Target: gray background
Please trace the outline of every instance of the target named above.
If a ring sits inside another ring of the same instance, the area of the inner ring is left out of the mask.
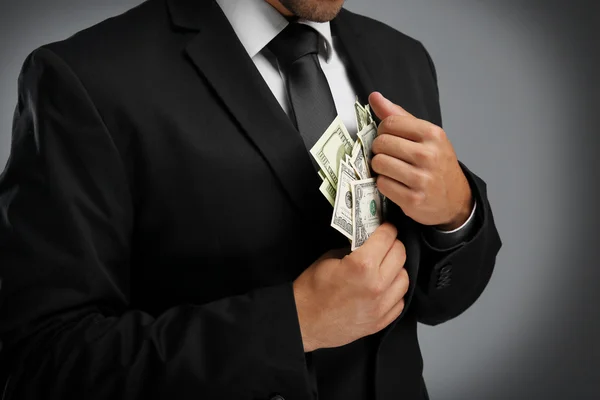
[[[504,246],[498,257],[495,274],[479,302],[457,319],[436,327],[419,327],[425,362],[425,375],[432,399],[600,399],[600,296],[597,289],[600,276],[598,189],[600,168],[595,156],[599,148],[598,130],[593,124],[600,109],[599,40],[600,8],[597,1],[425,0],[347,0],[346,8],[381,20],[422,41],[430,51],[438,70],[444,125],[461,159],[488,183],[489,194]],[[11,121],[16,99],[16,81],[22,63],[28,53],[41,44],[62,39],[90,25],[139,4],[140,0],[25,0],[0,2],[0,166],[4,165],[9,155]]]

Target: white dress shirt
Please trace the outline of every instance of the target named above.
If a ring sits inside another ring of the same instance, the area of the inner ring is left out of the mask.
[[[285,112],[290,115],[290,105],[285,82],[285,73],[280,69],[276,58],[266,46],[272,40],[289,24],[288,20],[264,0],[216,0],[227,18],[240,41],[275,97]],[[349,77],[345,59],[337,41],[332,35],[329,22],[320,23],[311,21],[299,20],[298,22],[313,27],[319,34],[320,40],[318,60],[330,87],[337,111],[351,136],[355,139],[358,129],[355,117],[354,104],[356,97],[356,92]],[[427,236],[430,243],[440,248],[448,248],[462,241],[466,228],[472,225],[475,213],[475,205],[468,220],[460,227],[451,231],[443,231],[436,229],[432,229],[432,235]]]

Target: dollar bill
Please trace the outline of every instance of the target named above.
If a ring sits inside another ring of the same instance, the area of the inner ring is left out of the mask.
[[[370,177],[369,167],[366,162],[364,154],[360,141],[356,141],[353,147],[352,154],[348,162],[354,169],[360,180],[361,179],[366,179]]]
[[[333,207],[335,203],[336,194],[336,190],[327,179],[324,179],[319,188],[319,190],[329,202]]]
[[[326,180],[327,179],[324,172],[321,170],[319,170],[318,173],[319,177],[323,180]]]
[[[358,131],[361,131],[368,123],[369,114],[367,112],[364,107],[360,104],[357,97],[354,104],[356,121],[357,123]]]
[[[344,159],[346,154],[351,154],[354,142],[343,123],[338,115],[332,123],[321,137],[310,150],[310,152],[325,175],[334,188],[337,187],[338,181],[337,173],[339,168],[340,162]]]
[[[362,245],[382,222],[381,196],[377,188],[375,178],[368,178],[370,179],[358,180],[350,182],[351,189],[353,218],[352,223],[353,227],[352,242],[351,250],[353,251]]]
[[[352,239],[353,230],[352,225],[352,206],[353,204],[350,183],[356,180],[356,175],[352,167],[343,160],[340,164],[338,175],[338,183],[335,200],[334,209],[331,221],[331,226],[350,239]]]
[[[367,164],[370,169],[371,161],[373,157],[372,148],[372,144],[377,135],[377,125],[373,122],[366,126],[360,131],[358,132],[357,136],[362,145]]]
[[[367,125],[374,122],[370,107],[370,106],[368,103],[364,108],[367,115]]]

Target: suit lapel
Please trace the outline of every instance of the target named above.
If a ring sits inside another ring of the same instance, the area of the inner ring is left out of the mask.
[[[169,0],[170,12],[174,23],[180,27],[199,31],[187,44],[185,52],[200,74],[205,77],[223,103],[264,158],[293,203],[305,216],[323,223],[328,212],[330,217],[331,207],[318,190],[321,181],[313,166],[310,156],[299,133],[283,110],[242,45],[224,14],[214,1],[184,0]]]
[[[352,14],[343,8],[336,18],[331,22],[333,34],[339,39],[348,61],[348,68],[361,104],[368,104],[368,95],[374,91],[385,91],[387,80],[396,78],[383,76],[377,64],[370,60],[380,59],[373,54],[374,46],[368,42],[366,36],[352,24]],[[391,208],[390,219],[398,229],[398,236],[405,246],[408,257],[405,265],[410,281],[409,289],[405,297],[405,307],[398,321],[407,311],[414,292],[419,269],[420,253],[420,241],[418,233],[420,229],[417,223],[407,217],[401,209],[395,205]],[[383,337],[392,330],[395,323],[391,323],[382,333]],[[396,99],[404,94],[393,93]],[[378,123],[380,121],[374,116]],[[400,79],[402,75],[397,78]]]

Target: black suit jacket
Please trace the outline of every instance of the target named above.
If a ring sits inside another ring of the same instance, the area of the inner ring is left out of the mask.
[[[110,19],[64,40],[38,48],[26,60],[19,79],[19,97],[14,119],[11,156],[0,181],[0,337],[3,342],[2,358],[8,379],[6,399],[269,399],[277,394],[288,400],[381,399],[422,399],[422,361],[416,334],[416,323],[437,324],[459,315],[476,300],[489,280],[500,245],[483,181],[463,166],[477,202],[477,231],[468,241],[443,252],[425,244],[422,227],[395,209],[391,216],[408,251],[406,265],[411,282],[403,314],[383,331],[341,347],[304,354],[291,282],[326,250],[347,245],[345,238],[329,227],[331,207],[317,190],[320,182],[301,138],[270,91],[215,2],[192,0],[151,0],[122,15]],[[416,116],[441,125],[436,76],[431,59],[420,43],[383,24],[344,10],[332,22],[332,30],[344,46],[350,71],[362,104],[372,90],[378,90]]]

